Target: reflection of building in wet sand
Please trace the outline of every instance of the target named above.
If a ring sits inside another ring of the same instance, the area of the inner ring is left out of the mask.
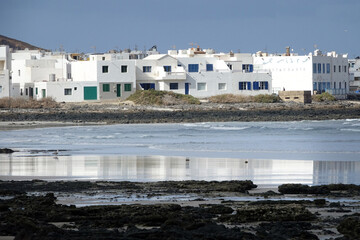
[[[360,170],[360,162],[348,161],[341,161],[343,162],[335,161],[314,161],[313,183],[318,185],[321,184],[335,183],[354,184],[358,184],[360,180],[360,176],[358,174]]]
[[[237,159],[190,158],[180,157],[150,156],[38,156],[36,157],[17,157],[10,159],[0,160],[0,174],[9,178],[21,177],[31,179],[35,178],[46,179],[89,179],[108,180],[151,181],[174,180],[253,180],[256,184],[275,185],[286,183],[301,183],[312,184],[313,176],[313,161],[279,160]]]

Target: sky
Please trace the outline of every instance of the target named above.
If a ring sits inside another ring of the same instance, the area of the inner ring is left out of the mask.
[[[203,49],[212,48],[219,52],[232,52],[254,53],[258,51],[266,51],[272,53],[284,53],[287,45],[300,54],[307,54],[317,48],[323,51],[335,51],[339,53],[348,53],[350,59],[360,55],[359,41],[360,35],[359,17],[360,7],[360,0],[206,0],[70,0],[0,0],[0,34],[23,41],[45,49],[56,50],[62,48],[68,52],[106,52],[112,49],[119,50],[136,47],[140,50],[148,49],[156,44],[160,53],[166,53],[168,49],[184,49],[198,45]]]

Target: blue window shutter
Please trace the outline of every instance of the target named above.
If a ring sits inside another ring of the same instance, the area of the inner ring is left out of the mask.
[[[317,90],[317,82],[314,82],[313,85],[313,90]]]
[[[150,84],[150,89],[155,89],[155,84],[153,83]]]
[[[257,82],[253,82],[253,90],[259,90],[259,83]]]
[[[247,82],[247,90],[251,90],[251,82]]]
[[[316,63],[313,63],[313,73],[314,73],[318,72],[316,70]]]
[[[268,82],[266,80],[265,85],[265,89],[268,90]]]
[[[249,66],[249,72],[253,72],[253,65],[251,63]]]

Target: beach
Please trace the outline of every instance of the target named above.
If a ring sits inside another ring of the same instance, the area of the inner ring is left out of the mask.
[[[240,121],[244,122],[251,121],[290,121],[313,120],[346,119],[351,119],[360,118],[360,101],[338,101],[334,102],[321,102],[309,104],[289,103],[241,103],[229,104],[203,103],[199,105],[187,104],[183,105],[153,106],[135,105],[127,102],[81,103],[62,103],[59,108],[43,109],[2,109],[0,116],[0,129],[11,129],[27,127],[54,126],[68,125],[119,124],[142,123],[174,123],[197,122],[225,122]]]
[[[296,104],[292,103],[266,104],[210,104],[175,106],[134,106],[130,104],[108,103],[104,104],[66,104],[56,109],[37,109],[33,110],[15,109],[2,110],[0,117],[0,130],[4,133],[2,145],[19,151],[11,154],[1,154],[0,203],[0,239],[229,239],[359,239],[360,186],[349,184],[357,178],[357,153],[356,146],[360,105],[356,102],[340,101],[335,103]],[[126,158],[122,155],[136,153],[141,156]],[[229,159],[212,159],[216,154]],[[287,184],[290,180],[304,184]],[[179,156],[167,158],[159,155]],[[198,155],[206,158],[197,160]],[[257,185],[261,178],[263,185]],[[301,160],[295,160],[301,155]],[[292,176],[286,177],[291,172]]]
[[[31,181],[0,181],[0,187],[2,198],[0,202],[1,221],[0,232],[2,236],[12,236],[18,239],[45,239],[49,238],[62,239],[82,239],[86,238],[109,239],[180,239],[358,239],[359,235],[353,224],[359,224],[358,212],[360,207],[359,187],[341,184],[312,187],[298,184],[282,185],[275,189],[259,189],[250,181],[234,181],[212,182],[200,181],[130,182],[108,182],[70,181],[50,182],[35,180]],[[349,238],[344,238],[344,234]]]

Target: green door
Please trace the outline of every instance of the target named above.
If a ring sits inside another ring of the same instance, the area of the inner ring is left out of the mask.
[[[93,87],[84,87],[84,100],[97,100],[97,87],[95,86]]]
[[[121,97],[121,84],[117,84],[117,97]]]
[[[46,98],[46,89],[42,89],[42,98]]]

